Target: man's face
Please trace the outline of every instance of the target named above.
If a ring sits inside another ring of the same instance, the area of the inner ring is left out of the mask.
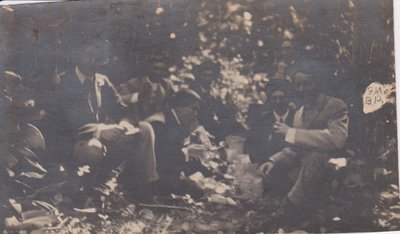
[[[153,63],[152,70],[149,75],[152,80],[159,80],[159,79],[168,77],[169,75],[168,69],[166,64],[162,62],[158,61]]]
[[[95,74],[93,73],[99,72],[99,71],[102,67],[110,62],[110,60],[107,55],[109,54],[106,50],[102,50],[100,47],[93,45],[85,45],[81,50],[81,55],[79,58],[79,63],[77,64],[80,70],[86,75],[91,76]]]
[[[212,82],[214,78],[215,75],[213,71],[211,70],[205,70],[201,73],[201,77],[196,78],[199,79],[201,82],[203,86],[209,86]]]
[[[301,72],[297,72],[294,77],[294,86],[296,90],[299,95],[304,101],[308,103],[313,101],[313,99],[315,99],[319,92],[317,83],[313,80],[312,75]]]
[[[271,102],[274,109],[275,110],[282,110],[282,111],[287,109],[288,107],[288,100],[287,96],[283,91],[279,90],[275,90],[271,95]]]
[[[163,106],[163,104],[166,98],[165,91],[160,84],[154,83],[150,81],[149,85],[149,89],[145,90],[147,91],[140,92],[139,91],[141,107],[143,111],[146,115],[148,114],[152,114],[161,110]],[[141,89],[144,90],[146,89]]]

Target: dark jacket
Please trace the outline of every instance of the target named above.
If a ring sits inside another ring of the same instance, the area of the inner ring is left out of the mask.
[[[147,120],[153,127],[155,135],[155,152],[157,164],[157,171],[159,176],[158,191],[160,195],[168,195],[172,193],[181,195],[190,194],[193,198],[203,196],[203,191],[196,186],[194,186],[194,183],[186,177],[181,178],[182,173],[183,175],[188,176],[195,172],[200,172],[205,176],[211,176],[209,169],[203,165],[199,159],[188,157],[186,159],[182,149],[188,143],[200,143],[201,140],[198,137],[194,132],[190,133],[187,129],[178,124],[176,119],[171,109],[169,109],[161,113],[157,113],[156,115],[150,116]]]
[[[197,83],[192,83],[191,88],[201,96],[201,101],[198,113],[198,119],[200,124],[204,126],[204,128],[214,136],[216,142],[223,141],[227,135],[242,133],[243,128],[236,120],[236,111],[233,105],[223,104],[222,100],[212,97],[208,91],[204,89]]]
[[[247,121],[250,128],[247,134],[245,144],[245,148],[247,152],[248,152],[253,163],[257,163],[260,164],[266,161],[270,156],[284,148],[287,144],[285,141],[283,136],[280,136],[273,133],[273,125],[276,121],[273,110],[270,106],[266,105],[251,105],[249,108]],[[295,111],[289,107],[285,123],[290,127],[293,125],[293,120]]]
[[[87,79],[82,85],[79,81],[74,71],[70,71],[66,76],[61,79],[61,83],[56,86],[53,92],[49,93],[47,98],[48,102],[45,106],[46,114],[45,118],[42,122],[46,123],[43,127],[43,133],[45,138],[48,143],[48,153],[53,156],[53,160],[63,163],[67,163],[71,160],[72,148],[77,131],[78,128],[83,125],[95,121],[94,115],[91,111],[88,102],[88,95],[91,88],[91,82]]]
[[[173,191],[174,187],[177,186],[181,172],[185,170],[186,166],[185,161],[185,157],[182,151],[184,139],[190,134],[187,130],[177,123],[177,121],[170,108],[168,110],[156,114],[150,117],[146,120],[152,125],[155,135],[155,151],[157,166],[157,171],[159,175],[161,185],[165,185],[163,189],[166,193],[171,192],[169,190]]]

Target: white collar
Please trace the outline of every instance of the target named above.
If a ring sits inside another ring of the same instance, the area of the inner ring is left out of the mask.
[[[277,114],[274,110],[273,113],[276,121],[277,121],[278,123],[281,118],[284,123],[285,123],[289,113],[289,109],[284,113],[286,114],[281,115]]]

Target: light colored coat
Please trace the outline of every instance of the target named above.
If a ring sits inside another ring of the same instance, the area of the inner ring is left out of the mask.
[[[346,142],[348,135],[348,127],[349,119],[346,104],[340,99],[329,96],[322,95],[319,95],[314,104],[307,108],[303,106],[295,113],[293,128],[291,131],[293,133],[290,142],[290,146],[285,148],[271,157],[271,160],[277,163],[289,163],[301,153],[311,152],[315,151],[329,154],[343,148]]]

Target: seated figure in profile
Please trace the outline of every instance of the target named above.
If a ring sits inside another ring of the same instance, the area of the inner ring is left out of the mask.
[[[294,86],[298,96],[302,103],[301,107],[296,112],[294,117],[293,128],[284,123],[276,122],[273,127],[275,134],[279,135],[283,137],[288,146],[273,155],[260,167],[265,176],[265,183],[268,189],[274,191],[278,191],[285,197],[284,202],[276,217],[282,221],[290,219],[298,219],[305,216],[304,210],[310,210],[316,204],[326,195],[328,190],[324,184],[328,174],[328,163],[329,159],[338,155],[343,149],[348,137],[348,130],[349,118],[346,104],[338,98],[321,94],[323,82],[328,82],[324,78],[329,74],[323,66],[317,62],[307,60],[296,65],[294,69]],[[289,176],[290,172],[297,167],[299,170],[295,176]]]

